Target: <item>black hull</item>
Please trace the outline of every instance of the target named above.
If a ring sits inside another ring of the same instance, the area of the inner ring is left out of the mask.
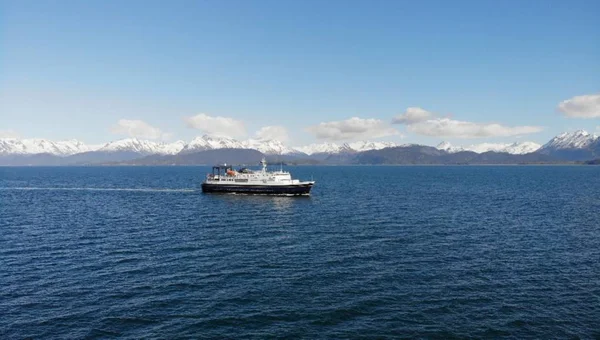
[[[202,191],[205,193],[230,193],[247,194],[270,195],[309,195],[313,184],[311,183],[306,184],[286,185],[269,186],[261,185],[223,185],[202,183]]]

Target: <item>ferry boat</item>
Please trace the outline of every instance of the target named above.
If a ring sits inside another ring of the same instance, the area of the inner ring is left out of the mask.
[[[212,173],[207,174],[205,181],[201,185],[203,193],[235,193],[248,194],[281,195],[293,196],[300,195],[310,195],[310,190],[316,181],[301,181],[297,179],[292,179],[291,174],[283,169],[279,171],[267,171],[267,163],[264,157],[259,164],[263,165],[261,170],[253,170],[245,168],[234,170],[232,166],[226,164],[224,165],[213,166]]]

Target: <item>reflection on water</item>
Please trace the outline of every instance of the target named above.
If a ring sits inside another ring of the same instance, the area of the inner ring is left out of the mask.
[[[240,207],[242,205],[255,208],[273,208],[279,211],[285,211],[291,209],[291,208],[300,204],[309,204],[313,202],[311,196],[281,196],[259,195],[231,194],[203,194],[203,200],[207,200],[220,201],[224,204]]]

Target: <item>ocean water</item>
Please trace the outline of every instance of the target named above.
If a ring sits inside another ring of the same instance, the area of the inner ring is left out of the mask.
[[[198,189],[207,167],[60,167],[0,168],[0,339],[193,338],[469,338],[600,338],[600,166],[458,166],[348,167],[288,167],[295,177],[317,180],[311,197],[280,197],[202,194]]]

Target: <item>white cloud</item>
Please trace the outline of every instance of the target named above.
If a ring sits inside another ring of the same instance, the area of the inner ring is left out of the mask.
[[[121,119],[111,128],[111,132],[114,134],[146,139],[168,139],[170,135],[163,132],[158,128],[154,127],[147,123],[141,120],[135,120]]]
[[[379,138],[394,135],[399,135],[398,131],[382,121],[378,119],[362,119],[357,117],[354,117],[341,121],[324,122],[314,126],[308,127],[306,130],[314,135],[317,139],[332,140],[345,140],[360,139]]]
[[[542,131],[542,127],[532,126],[518,126],[510,127],[495,123],[478,123],[454,120],[447,118],[437,118],[409,125],[408,129],[413,132],[427,136],[440,137],[469,138],[494,137],[505,137],[536,133]]]
[[[19,138],[20,136],[18,133],[13,130],[0,130],[0,138]]]
[[[570,99],[561,102],[558,106],[558,110],[562,112],[566,116],[572,118],[600,118],[600,93],[598,94],[592,94],[588,95],[576,96]]]
[[[193,128],[200,130],[204,133],[211,135],[236,138],[237,137],[246,137],[246,130],[243,122],[232,118],[216,116],[214,117],[201,113],[194,116],[183,118],[187,126]]]
[[[277,140],[283,143],[287,142],[289,138],[288,133],[286,128],[282,126],[265,126],[256,132],[256,138],[262,140]]]
[[[543,127],[533,126],[507,126],[496,123],[480,123],[455,120],[448,118],[440,117],[435,114],[419,108],[409,108],[406,113],[400,115],[394,118],[393,123],[402,124],[407,125],[408,130],[415,133],[427,136],[438,137],[469,138],[496,137],[502,137],[517,136],[534,133],[542,131]]]
[[[427,120],[433,117],[432,113],[418,107],[408,107],[406,112],[395,117],[392,121],[393,124],[410,124],[418,122]]]

